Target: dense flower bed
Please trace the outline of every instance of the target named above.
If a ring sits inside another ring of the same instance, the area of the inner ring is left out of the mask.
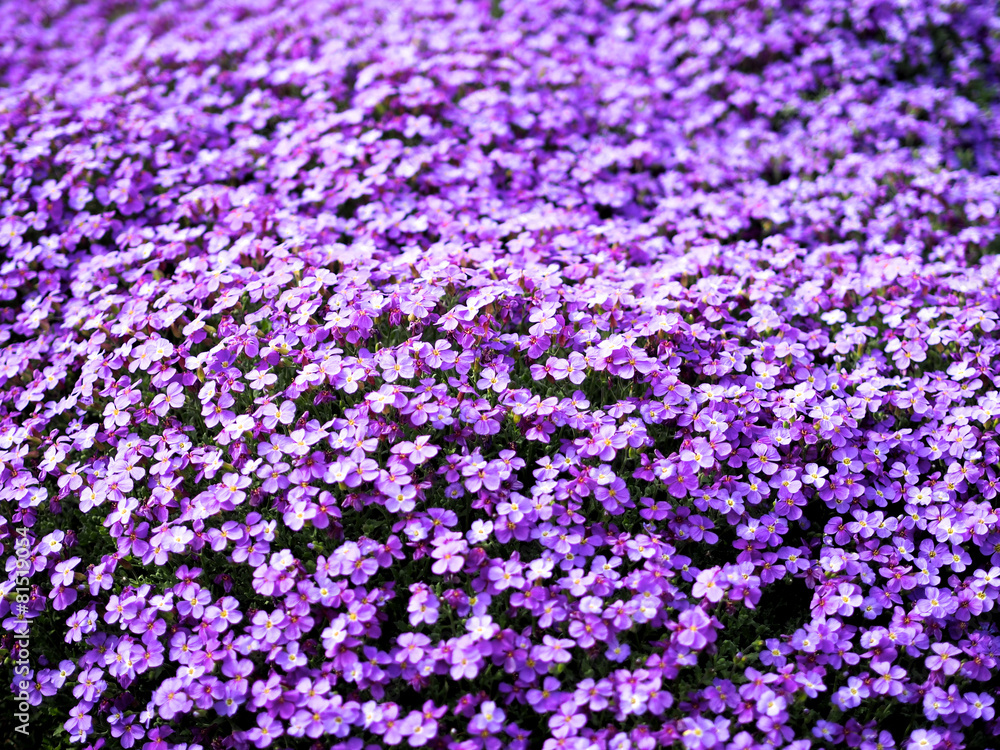
[[[598,749],[809,747],[926,750],[995,747],[1000,639],[994,616],[999,591],[1000,241],[1000,23],[995,2],[791,2],[396,1],[9,2],[0,6],[0,526],[7,577],[0,602],[6,675],[16,696],[26,657],[31,747],[180,749],[374,747]]]

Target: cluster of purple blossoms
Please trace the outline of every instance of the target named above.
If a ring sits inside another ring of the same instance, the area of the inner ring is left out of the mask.
[[[136,0],[0,3],[0,538],[7,576],[0,586],[0,647],[13,655],[29,633],[28,668],[9,676],[31,709],[31,731],[70,746],[151,750],[422,747],[456,750],[749,750],[753,749],[972,750],[996,743],[1000,638],[994,612],[1000,595],[1000,26],[996,2],[565,0]]]

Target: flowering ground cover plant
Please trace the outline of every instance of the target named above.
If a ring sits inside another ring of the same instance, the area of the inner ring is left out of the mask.
[[[3,715],[15,747],[192,749],[425,747],[463,749],[832,748],[935,750],[996,747],[998,673],[1000,310],[1000,17],[994,2],[735,2],[205,0],[46,2],[0,5],[0,532],[6,575],[0,607],[5,680],[30,708],[23,724]]]

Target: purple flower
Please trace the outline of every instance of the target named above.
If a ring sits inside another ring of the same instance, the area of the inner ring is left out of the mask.
[[[451,744],[462,750],[691,747],[745,750],[761,745],[804,750],[812,739],[871,750],[890,744],[859,703],[921,704],[929,724],[906,746],[955,747],[995,730],[992,697],[961,685],[994,679],[1000,647],[990,628],[1000,589],[997,284],[1000,223],[995,14],[974,4],[882,3],[874,14],[749,5],[720,19],[697,4],[533,4],[529,19],[485,2],[398,18],[364,2],[317,15],[311,4],[273,4],[245,19],[212,0],[167,20],[159,8],[116,22],[87,0],[40,15],[12,5],[3,29],[18,49],[1,67],[0,248],[0,487],[8,556],[0,619],[11,634],[54,623],[26,692],[44,719],[67,690],[80,702],[60,719],[73,742],[167,750],[182,743],[165,724],[209,709],[224,716],[212,741],[266,747],[278,737],[336,738],[336,750],[364,750],[363,729],[384,746]],[[670,683],[687,678],[719,633],[757,628],[760,670],[689,686],[674,713]],[[806,618],[784,636],[751,611],[786,590],[811,590]],[[391,700],[439,688],[442,704],[396,706]],[[845,709],[843,724],[803,719],[802,692],[814,717]],[[512,720],[538,709],[531,736]],[[588,678],[572,662],[597,655]]]
[[[189,712],[193,706],[192,702],[184,690],[181,680],[177,678],[168,678],[154,691],[153,700],[157,706],[160,717],[166,720],[171,720],[176,714]]]
[[[904,690],[904,680],[907,675],[906,671],[900,666],[881,661],[871,664],[878,677],[872,681],[871,690],[877,694],[895,696],[902,694]]]
[[[941,672],[946,675],[951,675],[958,671],[962,663],[954,657],[961,655],[961,650],[948,643],[935,643],[931,645],[931,649],[934,653],[925,659],[925,665],[933,672]]]
[[[532,656],[537,660],[548,663],[565,663],[571,661],[572,657],[571,649],[576,645],[575,641],[571,639],[556,638],[546,635],[543,638],[543,644],[532,647]]]
[[[907,743],[907,750],[933,750],[942,742],[942,737],[938,732],[933,730],[917,729],[912,732]]]
[[[468,550],[468,545],[465,540],[460,538],[446,540],[436,546],[431,556],[436,559],[431,568],[432,572],[439,576],[445,573],[456,573],[462,569],[465,561],[464,555]]]
[[[247,734],[247,739],[251,742],[258,748],[264,748],[270,746],[273,741],[285,733],[282,724],[273,717],[266,713],[258,713],[256,718],[257,726],[251,729]]]
[[[924,592],[924,598],[917,602],[916,611],[923,616],[943,618],[957,610],[958,602],[950,592],[929,585]]]
[[[411,664],[416,664],[423,658],[426,648],[430,643],[430,639],[425,635],[418,633],[403,633],[398,637],[397,642],[400,650],[396,653],[395,658],[397,662],[408,662]]]
[[[567,737],[574,734],[586,724],[586,718],[583,714],[577,713],[577,706],[575,702],[568,701],[561,704],[558,710],[549,720],[548,725],[552,733],[552,737],[558,738]]]
[[[711,720],[698,715],[692,717],[686,717],[680,720],[680,739],[686,748],[712,748],[729,738],[729,721],[721,718]]]
[[[74,698],[84,701],[91,702],[95,702],[99,696],[103,693],[107,686],[107,684],[102,678],[104,674],[103,670],[96,668],[92,668],[88,670],[82,670],[78,677],[78,685],[74,687],[73,692]]]
[[[678,618],[677,643],[694,651],[702,650],[709,642],[716,640],[712,625],[712,619],[701,608],[695,607],[681,613]]]
[[[841,688],[834,694],[833,699],[834,703],[843,710],[856,707],[860,704],[862,700],[870,695],[870,691],[868,687],[862,679],[858,677],[849,677],[847,685]]]

